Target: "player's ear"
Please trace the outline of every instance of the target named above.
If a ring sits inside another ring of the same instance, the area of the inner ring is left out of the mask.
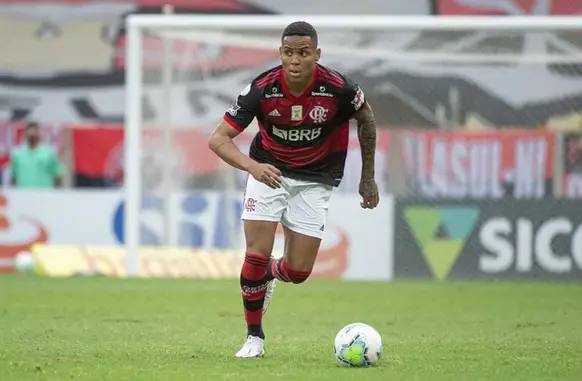
[[[279,47],[278,51],[279,49],[279,54],[282,58],[283,54],[282,47]]]
[[[319,60],[321,56],[321,50],[322,49],[318,48],[316,50],[316,61],[320,61]]]

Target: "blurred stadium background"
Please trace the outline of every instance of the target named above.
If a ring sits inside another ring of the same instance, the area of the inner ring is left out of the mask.
[[[142,165],[144,200],[141,215],[140,277],[148,280],[117,280],[89,277],[99,275],[124,279],[124,136],[125,18],[130,14],[159,14],[167,3],[179,14],[325,14],[426,15],[505,15],[509,21],[516,15],[582,15],[582,2],[571,0],[327,0],[137,0],[115,1],[57,0],[0,0],[0,81],[0,156],[2,191],[0,199],[0,340],[0,380],[81,378],[143,380],[233,378],[260,370],[226,363],[240,340],[242,314],[236,283],[241,262],[240,198],[245,176],[227,169],[206,149],[206,138],[238,92],[259,72],[277,63],[277,52],[257,42],[277,41],[268,35],[248,42],[206,42],[177,36],[168,46],[154,32],[145,38],[143,126],[166,126],[171,131],[170,154],[159,129],[151,128],[144,136]],[[333,200],[330,221],[311,284],[304,289],[282,287],[280,312],[273,311],[272,324],[304,330],[303,321],[313,324],[299,336],[276,332],[275,356],[265,364],[275,379],[351,379],[354,375],[320,371],[336,330],[351,320],[368,320],[384,334],[388,344],[387,366],[366,376],[371,379],[490,380],[581,380],[582,334],[578,321],[582,307],[582,163],[582,27],[568,32],[493,33],[472,31],[456,32],[360,33],[342,29],[322,36],[324,63],[345,72],[361,85],[376,111],[378,124],[377,177],[383,196],[380,209],[369,214],[359,210],[359,146],[353,133],[345,180]],[[11,185],[10,154],[21,144],[25,124],[38,121],[44,141],[56,149],[64,166],[63,187],[56,189],[20,189]],[[387,47],[402,54],[417,53],[450,55],[446,63],[401,61],[386,54]],[[173,55],[171,102],[164,101],[162,64],[169,51]],[[303,371],[289,364],[300,358],[303,346],[309,346]],[[240,137],[241,148],[248,146],[253,131]],[[190,348],[208,340],[215,343],[198,351]],[[340,311],[315,323],[323,311]],[[165,190],[171,189],[171,201],[165,209]],[[46,279],[84,274],[83,279]],[[173,281],[152,278],[188,278]]]

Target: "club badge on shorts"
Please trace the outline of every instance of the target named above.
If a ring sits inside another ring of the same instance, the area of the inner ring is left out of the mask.
[[[300,105],[293,105],[291,108],[291,120],[294,121],[301,121],[303,118],[303,107]]]

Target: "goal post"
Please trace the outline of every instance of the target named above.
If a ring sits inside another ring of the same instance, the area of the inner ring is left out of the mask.
[[[161,153],[163,186],[156,191],[164,201],[162,228],[163,243],[169,245],[176,244],[168,237],[173,234],[169,225],[172,213],[170,206],[172,194],[183,191],[179,185],[172,185],[170,177],[173,148],[174,143],[169,130],[184,122],[174,114],[178,103],[173,87],[184,87],[195,75],[199,84],[194,98],[209,84],[220,88],[220,98],[225,94],[233,100],[242,88],[238,83],[220,82],[221,78],[205,59],[196,56],[201,44],[209,51],[218,52],[226,47],[234,48],[231,58],[245,55],[244,73],[239,77],[248,80],[265,69],[269,63],[276,64],[276,54],[282,29],[292,21],[303,20],[311,22],[318,31],[325,61],[326,54],[330,54],[349,69],[352,57],[364,58],[387,65],[397,62],[413,62],[420,71],[426,63],[466,65],[485,62],[493,65],[509,63],[531,65],[556,62],[582,64],[582,45],[563,43],[560,54],[551,54],[546,51],[518,52],[475,48],[474,42],[483,36],[468,37],[437,49],[432,49],[430,37],[417,47],[410,43],[413,33],[432,32],[444,35],[469,31],[487,34],[545,32],[560,33],[582,30],[582,17],[572,16],[551,17],[547,16],[437,16],[357,16],[267,15],[129,15],[126,21],[125,148],[125,199],[124,244],[126,248],[126,268],[129,276],[138,274],[140,246],[144,244],[141,235],[142,198],[151,193],[144,184],[144,131],[153,126],[161,131]],[[193,124],[217,124],[223,115],[214,109],[213,122],[208,119],[197,121],[197,113],[208,108],[206,103],[181,119],[192,119]],[[158,94],[153,102],[159,113],[155,121],[145,121],[147,103],[143,98],[150,93]],[[146,72],[144,62],[152,59],[160,62],[155,78],[156,86],[149,85],[152,75]],[[153,37],[163,42],[164,47],[155,54],[145,50],[146,39]],[[273,57],[260,54],[262,58],[253,66],[253,57],[261,52],[273,52]],[[185,43],[180,49],[168,48],[167,41]],[[379,34],[384,36],[371,43],[364,37]],[[416,119],[402,120],[402,126],[414,126]],[[189,68],[188,61],[200,60],[195,70]],[[417,114],[422,116],[425,111],[418,105]],[[227,192],[233,191],[233,185],[227,185]],[[355,34],[353,40],[346,43],[351,34]],[[507,36],[507,46],[514,44]],[[232,184],[234,176],[224,184]]]

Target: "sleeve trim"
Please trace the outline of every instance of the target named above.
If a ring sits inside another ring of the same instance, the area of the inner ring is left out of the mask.
[[[225,114],[225,115],[223,118],[223,120],[233,128],[238,131],[240,132],[244,131],[245,128],[238,125],[238,124]]]

